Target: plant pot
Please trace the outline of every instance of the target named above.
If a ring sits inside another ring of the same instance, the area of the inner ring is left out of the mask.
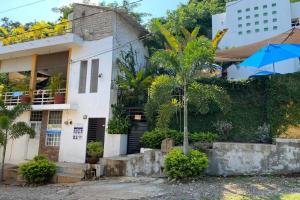
[[[55,95],[54,98],[54,104],[64,104],[65,102],[65,96],[63,95]]]
[[[97,164],[100,158],[98,157],[88,157],[87,160],[88,163],[91,164]]]
[[[30,104],[31,103],[31,99],[30,96],[24,95],[20,97],[20,100],[21,104]]]

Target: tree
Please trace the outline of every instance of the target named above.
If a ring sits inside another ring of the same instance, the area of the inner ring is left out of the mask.
[[[122,2],[120,3],[116,2],[116,1],[112,3],[107,3],[104,1],[103,1],[98,5],[103,6],[104,6],[112,8],[116,8],[122,10],[123,10],[134,18],[139,22],[137,23],[141,23],[143,22],[143,18],[147,16],[151,16],[151,14],[142,12],[136,12],[135,9],[140,6],[139,2],[134,2],[132,3],[128,0],[122,0]]]
[[[120,91],[119,99],[121,104],[128,106],[135,106],[144,104],[146,101],[148,87],[150,86],[153,78],[149,69],[149,67],[142,67],[137,63],[136,54],[131,47],[129,51],[121,53],[121,58],[117,61],[120,72],[120,74],[117,78],[116,82]]]
[[[184,119],[184,153],[187,155],[189,151],[188,130],[188,107],[192,105],[196,107],[199,112],[204,114],[208,112],[211,103],[215,103],[223,112],[227,110],[229,102],[229,97],[222,89],[216,86],[204,85],[198,83],[194,80],[199,71],[210,68],[214,58],[215,52],[215,48],[213,48],[211,42],[206,38],[202,36],[198,37],[199,29],[197,26],[191,33],[183,27],[182,30],[184,37],[180,38],[174,36],[162,25],[157,20],[156,25],[157,29],[163,34],[168,44],[167,49],[158,50],[151,58],[151,61],[155,64],[166,69],[169,75],[158,76],[152,84],[150,91],[149,101],[146,106],[147,117],[155,115],[155,111],[157,110],[158,114],[157,121],[157,125],[165,129],[170,121],[171,116],[175,113],[177,109],[183,107]],[[157,107],[158,109],[152,109]]]
[[[31,138],[35,135],[34,130],[33,130],[24,122],[15,122],[16,118],[26,111],[30,111],[31,107],[30,105],[19,104],[10,109],[9,110],[2,100],[1,102],[0,100],[0,144],[3,148],[2,149],[1,174],[0,172],[0,182],[3,181],[4,175],[4,169],[5,157],[7,145],[7,143],[9,139],[14,140],[24,135],[30,135]]]

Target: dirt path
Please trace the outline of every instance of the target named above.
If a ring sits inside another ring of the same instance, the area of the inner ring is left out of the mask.
[[[300,199],[300,184],[300,178],[268,177],[238,177],[234,178],[205,178],[201,180],[184,184],[175,182],[173,183],[168,183],[163,179],[141,178],[119,178],[102,180],[94,182],[82,182],[78,184],[64,185],[50,185],[38,187],[26,187],[4,186],[0,186],[0,199],[11,200],[56,200],[60,199],[65,200],[115,200],[127,199],[160,200],[188,200],[193,199],[216,200],[243,200],[261,199],[280,200],[280,199],[295,200]],[[290,195],[292,195],[292,198],[284,198]]]

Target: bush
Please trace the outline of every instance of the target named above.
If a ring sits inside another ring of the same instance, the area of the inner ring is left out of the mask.
[[[128,134],[129,129],[130,125],[130,121],[126,114],[125,109],[122,105],[113,105],[112,108],[113,117],[109,120],[108,125],[108,134]]]
[[[95,158],[96,156],[96,158],[100,157],[103,153],[103,144],[100,142],[89,142],[87,145],[87,152],[88,156]]]
[[[36,156],[34,159],[20,166],[20,172],[24,179],[30,184],[45,184],[49,182],[55,174],[56,172],[56,165],[48,160],[46,157],[42,156]]]
[[[184,144],[183,143],[183,133],[179,132],[175,130],[165,129],[155,129],[155,130],[148,132],[147,132],[142,136],[141,141],[143,147],[146,148],[159,149],[161,146],[162,141],[167,138],[170,138],[174,140],[176,146]],[[189,135],[190,143],[201,142],[214,142],[218,140],[218,136],[216,134],[208,132],[201,132],[197,133],[190,133]]]
[[[191,150],[189,154],[187,156],[183,153],[182,149],[176,148],[173,149],[173,150],[168,153],[165,159],[165,167],[164,171],[166,175],[170,178],[174,179],[178,179],[191,178],[191,177],[195,178],[200,176],[203,175],[204,170],[208,167],[208,159],[207,155],[199,151],[195,150]]]

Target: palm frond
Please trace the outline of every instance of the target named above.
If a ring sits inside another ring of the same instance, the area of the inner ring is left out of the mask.
[[[16,119],[16,118],[22,114],[27,111],[30,111],[32,108],[30,104],[19,104],[15,106],[10,110],[8,111],[7,115],[12,121]]]
[[[157,122],[156,124],[157,128],[165,129],[169,128],[171,120],[173,116],[177,111],[178,107],[179,107],[177,101],[170,102],[165,104],[164,104],[160,106],[158,112]]]
[[[0,145],[4,145],[5,139],[5,134],[1,129],[0,131]]]
[[[167,30],[158,20],[154,22],[154,26],[158,29],[165,38],[168,44],[171,48],[177,52],[181,51],[180,50],[180,44],[178,40],[177,40],[175,36],[173,36],[171,32],[168,30]]]
[[[29,126],[24,122],[18,122],[14,124],[13,123],[10,129],[10,135],[11,139],[16,139],[24,135],[29,135],[32,139],[35,135],[35,131]]]
[[[177,53],[171,50],[157,50],[153,55],[150,60],[154,65],[158,66],[167,70],[169,70],[174,74],[178,71],[180,71],[180,62]]]

